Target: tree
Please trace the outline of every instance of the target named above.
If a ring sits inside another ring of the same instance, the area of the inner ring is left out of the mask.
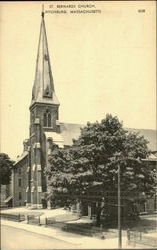
[[[11,170],[13,166],[13,164],[14,162],[10,159],[8,155],[4,153],[0,153],[0,185],[6,185],[10,183],[11,175]]]
[[[87,203],[96,202],[99,204],[104,200],[105,206],[105,213],[113,216],[114,206],[117,211],[117,192],[118,164],[120,165],[121,171],[121,181],[122,201],[123,207],[129,207],[141,199],[141,193],[150,194],[154,193],[155,183],[155,170],[148,168],[142,160],[147,157],[149,153],[147,145],[148,142],[143,137],[136,133],[125,130],[121,122],[119,122],[118,118],[108,114],[101,122],[87,123],[87,126],[81,129],[81,134],[78,140],[74,140],[72,147],[65,149],[56,148],[52,153],[49,159],[49,165],[46,170],[46,174],[48,177],[52,192],[55,197],[66,197],[61,201],[68,199],[72,201],[76,200],[76,198],[82,202],[86,201]],[[99,211],[98,218],[101,212],[100,205],[98,205],[97,211]],[[128,208],[126,213],[129,214]]]

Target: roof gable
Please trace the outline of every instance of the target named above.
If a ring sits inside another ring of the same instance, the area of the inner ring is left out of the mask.
[[[82,128],[86,125],[79,124],[61,123],[60,124],[60,130],[64,141],[64,145],[72,145],[73,141],[73,139],[78,139],[78,138],[80,134],[80,128]],[[152,151],[156,151],[157,149],[157,132],[156,130],[146,129],[142,129],[126,128],[129,132],[134,131],[132,132],[136,132],[143,136],[144,136],[145,139],[149,141],[148,146],[148,148]]]

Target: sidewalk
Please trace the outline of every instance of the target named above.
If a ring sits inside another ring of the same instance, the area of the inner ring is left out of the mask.
[[[35,233],[50,237],[53,237],[59,240],[65,241],[65,242],[73,244],[77,247],[74,248],[91,248],[89,249],[96,248],[118,248],[118,238],[110,239],[100,239],[92,237],[88,237],[76,234],[68,233],[55,228],[47,228],[43,226],[39,226],[27,224],[24,222],[16,222],[4,220],[1,220],[1,225],[4,225],[13,227]],[[123,243],[123,248],[132,248],[132,247],[127,245],[127,240],[124,236],[122,241]]]
[[[43,218],[47,217],[47,218],[59,215],[64,215],[69,214],[71,213],[67,210],[62,209],[64,208],[51,209],[53,210],[45,209],[30,209],[26,207],[15,207],[17,208],[12,208],[1,210],[1,213],[16,214],[17,214],[34,215],[32,214],[36,215],[40,215],[42,219]]]

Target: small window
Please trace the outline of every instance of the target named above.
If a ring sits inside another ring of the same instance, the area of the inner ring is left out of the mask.
[[[21,168],[19,168],[18,171],[19,175],[21,175]]]
[[[18,186],[21,187],[21,179],[18,179]]]
[[[19,200],[23,199],[22,198],[22,195],[20,191],[19,193]]]
[[[51,114],[49,112],[48,117],[48,127],[51,127]]]
[[[48,114],[44,113],[44,120],[43,124],[44,122],[44,127],[47,127],[47,115]]]
[[[52,91],[48,85],[47,85],[45,89],[44,90],[43,96],[48,98],[52,97]]]

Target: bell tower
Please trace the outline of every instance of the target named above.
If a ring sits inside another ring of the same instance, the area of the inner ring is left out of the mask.
[[[50,132],[57,134],[60,132],[58,121],[59,115],[59,102],[55,93],[54,84],[50,62],[50,61],[46,31],[44,16],[44,9],[41,15],[41,21],[40,32],[36,64],[35,78],[32,93],[32,98],[30,108],[30,142],[29,159],[29,163],[30,167],[28,173],[29,179],[28,184],[27,199],[27,204],[35,208],[42,208],[42,195],[46,190],[46,179],[44,176],[44,169],[47,163],[47,158],[46,154],[47,148],[45,134]]]

